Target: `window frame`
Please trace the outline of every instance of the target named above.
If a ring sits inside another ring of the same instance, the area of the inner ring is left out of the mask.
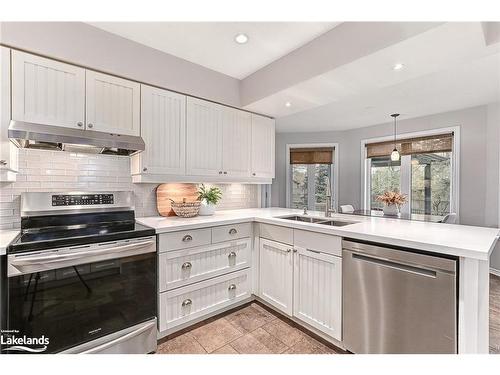
[[[333,155],[333,159],[334,161],[332,165],[333,171],[333,176],[332,207],[338,211],[338,189],[339,183],[338,179],[339,163],[339,143],[305,143],[303,144],[286,144],[286,207],[290,208],[291,204],[290,200],[291,186],[291,174],[290,153],[290,149],[295,148],[313,148],[330,147],[334,148]]]
[[[453,148],[450,162],[452,175],[451,177],[450,196],[450,212],[456,213],[457,217],[457,223],[459,223],[459,208],[460,166],[460,126],[431,129],[422,131],[403,133],[397,135],[397,140],[417,137],[437,135],[448,132],[453,132]],[[361,179],[362,183],[361,200],[363,210],[370,210],[371,206],[370,195],[371,186],[370,185],[371,159],[366,157],[366,144],[376,142],[389,141],[394,138],[394,135],[365,139],[361,139]],[[411,155],[401,156],[401,191],[408,192],[408,199],[411,203]],[[410,205],[408,203],[402,207],[402,213],[410,214]]]

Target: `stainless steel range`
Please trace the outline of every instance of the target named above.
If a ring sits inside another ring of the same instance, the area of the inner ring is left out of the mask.
[[[2,353],[32,352],[55,353],[59,352],[78,353],[147,353],[156,350],[156,242],[154,230],[135,223],[134,211],[131,202],[131,192],[74,192],[70,193],[24,193],[21,198],[21,233],[7,249],[7,317],[2,334]],[[31,340],[22,341],[23,336]]]

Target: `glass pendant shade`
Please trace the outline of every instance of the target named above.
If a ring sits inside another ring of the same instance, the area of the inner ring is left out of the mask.
[[[396,133],[397,135],[396,126],[396,120],[399,115],[400,114],[395,113],[390,116],[394,118],[394,148],[391,154],[391,161],[399,161],[400,159],[400,154],[396,146]]]
[[[400,154],[396,148],[392,151],[391,156],[391,160],[394,161],[399,161],[400,159]]]

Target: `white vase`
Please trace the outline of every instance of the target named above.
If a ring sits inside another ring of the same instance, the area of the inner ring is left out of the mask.
[[[395,204],[391,204],[393,205],[384,205],[383,210],[384,215],[389,216],[397,216],[399,213],[399,209],[397,205]]]
[[[199,214],[201,216],[209,216],[214,214],[216,206],[213,204],[208,203],[204,200],[203,200],[200,207]]]

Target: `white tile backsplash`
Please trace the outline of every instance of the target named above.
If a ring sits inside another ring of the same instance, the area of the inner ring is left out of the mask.
[[[110,155],[99,155],[42,150],[19,149],[19,172],[16,182],[10,183],[0,182],[0,229],[16,228],[20,226],[20,193],[30,191],[65,191],[86,190],[91,191],[114,190],[122,190],[133,191],[136,217],[158,215],[156,207],[156,188],[158,184],[133,184],[131,179],[129,157]],[[218,206],[218,210],[258,207],[258,193],[259,185],[228,184],[226,185],[216,185],[223,191],[223,197]]]

